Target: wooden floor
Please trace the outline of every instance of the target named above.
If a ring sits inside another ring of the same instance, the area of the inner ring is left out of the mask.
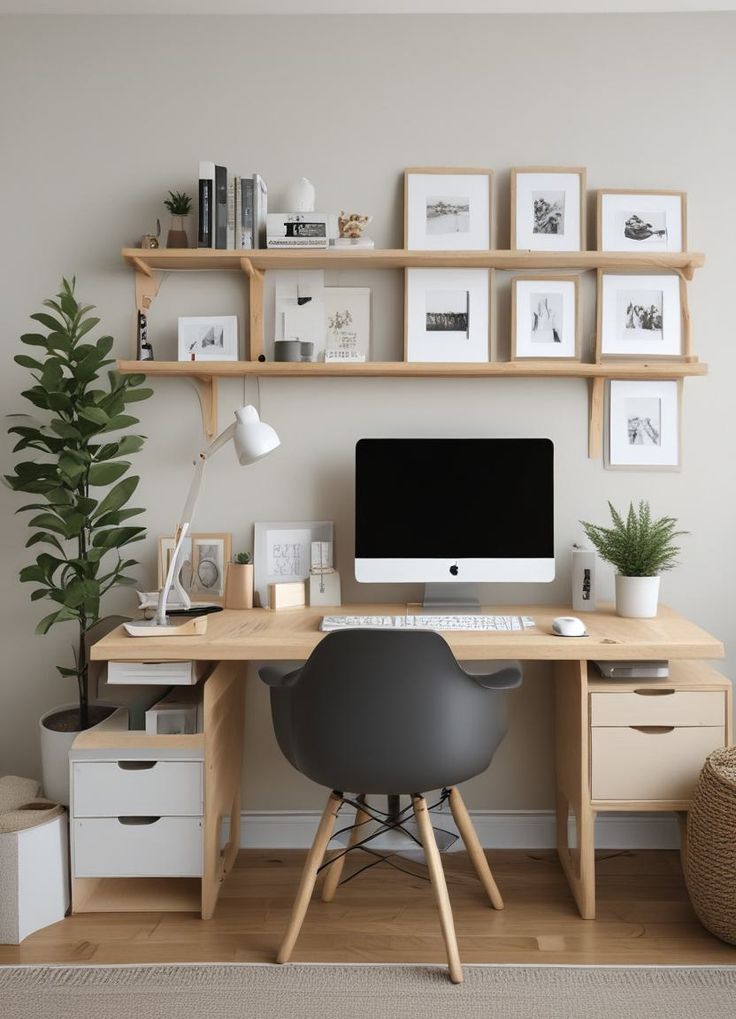
[[[490,910],[464,852],[444,857],[461,953],[465,963],[610,964],[736,964],[736,950],[712,937],[698,923],[687,900],[677,853],[664,851],[600,852],[598,864],[598,920],[589,922],[579,918],[555,855],[551,852],[501,851],[488,854],[506,904],[504,912]],[[73,916],[32,936],[19,946],[0,946],[0,963],[55,963],[102,964],[227,961],[254,962],[272,961],[288,916],[304,854],[297,851],[245,851],[224,887],[213,921],[203,922],[192,914],[159,913],[91,914]],[[340,888],[331,905],[314,898],[292,961],[337,962],[444,962],[444,952],[430,888],[420,864],[406,863],[413,877],[381,865]],[[367,857],[355,854],[344,870],[347,877]]]

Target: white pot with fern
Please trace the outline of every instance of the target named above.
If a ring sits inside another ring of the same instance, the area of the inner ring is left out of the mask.
[[[619,616],[630,618],[653,618],[657,616],[661,574],[675,566],[680,549],[673,540],[686,532],[676,530],[677,520],[669,516],[653,520],[648,502],[642,500],[636,510],[632,502],[625,518],[608,502],[613,526],[608,528],[581,521],[587,536],[602,559],[608,562],[616,569],[615,584],[616,611]]]

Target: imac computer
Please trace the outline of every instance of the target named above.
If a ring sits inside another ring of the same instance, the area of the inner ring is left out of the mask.
[[[555,573],[554,544],[554,444],[548,438],[363,439],[356,444],[356,495],[355,576],[360,583],[424,583],[434,599],[443,592],[434,585],[450,585],[505,582],[525,583],[553,581]]]

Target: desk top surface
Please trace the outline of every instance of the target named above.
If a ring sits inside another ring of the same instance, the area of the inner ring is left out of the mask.
[[[722,642],[664,605],[655,619],[628,619],[617,616],[612,607],[604,605],[596,612],[582,615],[590,636],[578,638],[565,638],[552,635],[551,622],[557,616],[572,614],[569,607],[556,605],[506,606],[483,606],[484,613],[502,615],[529,615],[535,620],[536,628],[522,632],[444,632],[444,636],[458,660],[489,659],[558,660],[676,659],[721,658],[725,654]],[[93,660],[144,661],[171,660],[305,660],[324,635],[318,628],[324,614],[356,615],[379,614],[393,615],[422,610],[417,606],[366,603],[335,608],[301,608],[273,611],[266,609],[226,610],[209,616],[207,633],[200,637],[131,638],[120,626],[94,645],[90,653]]]

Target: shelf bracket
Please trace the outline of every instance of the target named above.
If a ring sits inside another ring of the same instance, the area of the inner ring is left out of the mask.
[[[147,314],[159,290],[161,281],[159,277],[140,258],[133,258],[132,261],[135,268],[135,290],[137,311]]]
[[[202,418],[203,433],[209,443],[217,436],[218,422],[218,381],[216,377],[210,376],[197,376],[190,379],[196,389],[199,400]]]
[[[241,270],[248,277],[249,283],[249,348],[250,360],[255,361],[261,360],[263,356],[264,340],[264,292],[265,272],[254,267],[251,259],[244,257],[240,259]]]
[[[603,436],[603,421],[605,382],[605,377],[595,377],[589,381],[589,424],[588,447],[588,457],[594,459],[600,458],[602,454]]]

